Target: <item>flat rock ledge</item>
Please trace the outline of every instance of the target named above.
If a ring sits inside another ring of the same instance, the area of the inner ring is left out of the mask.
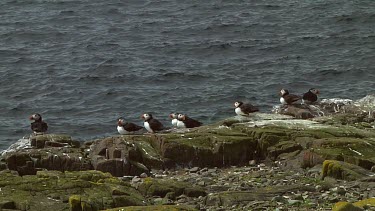
[[[342,113],[310,119],[296,119],[287,115],[257,113],[249,117],[232,117],[211,125],[185,130],[171,130],[158,134],[149,134],[114,136],[82,143],[75,141],[68,135],[48,134],[22,139],[17,143],[1,153],[0,171],[0,209],[7,210],[193,210],[253,210],[259,209],[298,210],[323,209],[350,210],[345,208],[374,210],[372,200],[375,195],[375,134],[374,123],[367,119],[355,119],[344,123],[342,119],[350,119],[354,113]],[[364,206],[361,200],[368,200]]]

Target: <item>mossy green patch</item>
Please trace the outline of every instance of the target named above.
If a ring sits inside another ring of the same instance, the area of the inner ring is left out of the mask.
[[[348,163],[340,161],[332,160],[325,160],[323,163],[322,172],[322,176],[323,178],[327,176],[329,176],[338,179],[350,180],[354,180],[373,175],[373,173],[367,170],[355,165]]]
[[[363,209],[348,202],[338,202],[333,206],[332,211],[363,211]]]
[[[10,173],[4,173],[0,174],[0,183],[2,194],[0,197],[0,202],[13,202],[16,209],[25,210],[95,210],[111,208],[118,206],[145,205],[143,196],[128,184],[114,177],[109,174],[96,171],[76,172],[67,172],[63,173],[55,171],[48,172],[44,171],[42,172],[37,172],[37,175],[29,175],[21,177]],[[66,199],[69,199],[69,203],[67,203]]]
[[[354,203],[352,203],[356,206],[364,208],[367,207],[367,208],[370,207],[375,207],[375,198],[367,198],[369,199],[365,199]]]
[[[195,197],[202,196],[206,195],[206,193],[203,188],[202,188],[198,186],[192,186],[188,183],[180,182],[172,180],[158,180],[150,178],[145,178],[141,184],[139,185],[138,190],[143,194],[149,196],[154,196],[165,197],[168,193],[172,193],[172,191],[175,195],[179,195],[184,194],[188,196]]]
[[[110,209],[104,211],[194,211],[198,209],[191,208],[193,207],[178,205],[155,205],[153,206],[135,206],[123,207],[119,207],[115,209]]]

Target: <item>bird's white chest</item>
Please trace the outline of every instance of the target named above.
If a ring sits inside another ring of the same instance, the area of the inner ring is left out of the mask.
[[[235,107],[235,113],[238,115],[243,115],[241,116],[246,115],[244,112],[242,112],[241,108],[237,107],[236,109]]]
[[[177,120],[177,127],[180,128],[186,128],[186,127],[183,121]]]
[[[174,127],[177,127],[178,120],[176,119],[172,119],[171,122]]]
[[[144,126],[146,129],[148,131],[152,133],[154,132],[152,128],[151,128],[149,123],[148,122],[144,122]]]
[[[128,131],[125,130],[124,127],[120,126],[117,126],[118,133],[122,135],[127,134],[128,134]]]
[[[284,104],[288,104],[287,103],[283,97],[280,97],[280,103],[286,105]]]

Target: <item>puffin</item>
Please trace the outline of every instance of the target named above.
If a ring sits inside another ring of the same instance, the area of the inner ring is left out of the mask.
[[[296,95],[290,94],[289,95],[289,91],[286,89],[281,89],[280,94],[281,95],[280,100],[281,104],[285,105],[289,105],[294,103],[295,102],[296,102],[302,98]]]
[[[259,109],[251,104],[246,104],[240,101],[238,101],[234,103],[235,108],[235,112],[237,115],[244,116],[249,116],[250,114],[251,113],[259,111]]]
[[[122,135],[131,133],[142,129],[143,127],[140,126],[133,123],[128,122],[127,123],[123,117],[119,117],[121,118],[118,118],[118,123],[117,121],[118,126],[117,127],[117,131]]]
[[[316,102],[318,100],[318,96],[316,95],[320,94],[320,91],[318,89],[312,88],[310,90],[303,95],[302,102],[306,104],[310,104]]]
[[[38,113],[34,113],[36,114],[32,114],[29,118],[32,122],[33,119],[35,121],[31,123],[31,129],[32,129],[34,133],[43,133],[47,131],[48,127],[47,123],[42,120],[42,116]]]
[[[144,126],[150,133],[154,133],[158,131],[160,131],[164,129],[164,127],[161,122],[156,119],[154,119],[152,115],[148,113],[144,113],[141,117],[143,120],[144,118]]]
[[[178,113],[173,113],[169,114],[170,119],[171,117],[171,122],[172,126],[177,127],[177,123],[178,121],[177,116],[178,118]]]
[[[184,114],[178,114],[177,120],[178,118],[177,127],[180,128],[191,128],[198,127],[202,125],[202,123],[198,121],[191,118]]]

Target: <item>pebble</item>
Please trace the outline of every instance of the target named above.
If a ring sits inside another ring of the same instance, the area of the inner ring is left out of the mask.
[[[250,160],[249,163],[250,166],[255,166],[256,165],[256,161],[254,160]]]
[[[120,178],[122,179],[120,180],[125,181],[131,181],[133,178],[133,176],[124,176]]]
[[[201,169],[198,167],[194,167],[190,169],[189,170],[190,173],[195,173],[199,171]]]
[[[142,173],[140,176],[140,178],[144,178],[148,177],[147,173]]]
[[[137,177],[139,176],[134,176],[132,180],[133,183],[136,183],[141,181],[141,178]]]

